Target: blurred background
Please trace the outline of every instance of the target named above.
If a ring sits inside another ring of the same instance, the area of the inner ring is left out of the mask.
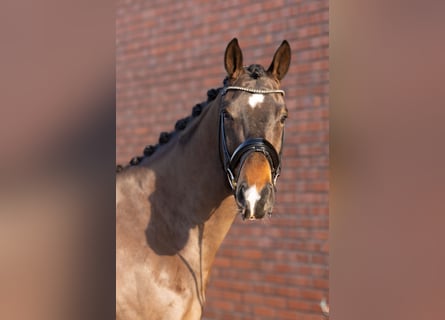
[[[157,143],[160,132],[172,130],[176,120],[189,115],[194,104],[205,100],[207,89],[220,87],[225,76],[223,57],[226,44],[236,36],[243,51],[245,65],[258,63],[268,67],[275,51],[284,39],[289,41],[292,51],[291,67],[281,86],[285,90],[289,117],[286,127],[282,174],[277,184],[278,190],[274,214],[270,220],[254,223],[244,223],[237,218],[217,255],[208,287],[204,319],[292,319],[315,320],[327,319],[321,308],[328,299],[329,288],[328,245],[329,136],[328,1],[277,0],[273,1],[178,1],[168,0],[158,1],[117,1],[116,29],[116,162],[125,165],[133,156],[141,155],[145,145]]]

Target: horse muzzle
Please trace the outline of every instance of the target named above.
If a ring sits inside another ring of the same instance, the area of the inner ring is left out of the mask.
[[[236,201],[239,209],[242,216],[243,220],[247,219],[251,220],[262,219],[265,215],[271,216],[275,199],[275,193],[273,185],[271,183],[267,183],[261,190],[258,190],[256,185],[249,186],[244,182],[237,186],[235,194]]]

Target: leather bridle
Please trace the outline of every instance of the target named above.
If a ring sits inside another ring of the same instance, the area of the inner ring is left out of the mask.
[[[282,147],[279,154],[272,144],[264,138],[249,138],[239,145],[235,150],[231,156],[226,145],[226,137],[224,125],[224,111],[221,107],[220,114],[220,125],[219,136],[220,156],[224,170],[227,176],[230,187],[234,191],[236,190],[237,180],[235,177],[235,170],[238,165],[242,165],[246,155],[253,152],[259,152],[263,154],[270,164],[273,184],[275,186],[277,178],[280,174],[281,166],[281,153]],[[223,87],[221,94],[222,98],[229,90],[236,90],[248,92],[254,94],[260,94],[279,93],[285,96],[285,91],[276,89],[267,90],[254,89],[236,86]],[[284,131],[282,137],[282,143],[284,138]]]

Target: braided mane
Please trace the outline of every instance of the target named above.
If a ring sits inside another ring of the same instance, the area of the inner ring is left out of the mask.
[[[154,145],[147,145],[143,151],[143,155],[133,157],[127,165],[123,165],[119,164],[116,167],[116,173],[118,173],[129,167],[138,165],[142,160],[154,154],[160,145],[167,144],[170,140],[177,132],[182,131],[186,128],[189,122],[194,118],[198,117],[202,113],[203,109],[213,101],[217,96],[222,88],[222,87],[214,89],[214,88],[207,91],[207,100],[203,102],[196,104],[192,109],[191,115],[184,118],[178,120],[175,125],[174,130],[170,132],[161,132],[159,138],[158,143]],[[224,79],[224,84],[226,81]]]

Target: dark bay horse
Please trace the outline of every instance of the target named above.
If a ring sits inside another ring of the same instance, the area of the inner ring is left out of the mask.
[[[215,255],[237,214],[241,214],[243,219],[255,220],[271,214],[275,197],[275,183],[279,174],[285,121],[288,115],[284,100],[284,92],[280,88],[280,82],[288,71],[290,60],[290,48],[287,41],[283,41],[275,53],[270,66],[267,70],[260,65],[243,66],[243,57],[237,39],[233,39],[226,48],[224,62],[227,75],[222,88],[209,90],[207,101],[194,107],[192,116],[178,121],[174,132],[160,134],[160,144],[146,147],[143,156],[133,158],[127,167],[118,167],[116,179],[116,273],[116,319],[146,320],[167,319],[201,319],[207,282]]]

